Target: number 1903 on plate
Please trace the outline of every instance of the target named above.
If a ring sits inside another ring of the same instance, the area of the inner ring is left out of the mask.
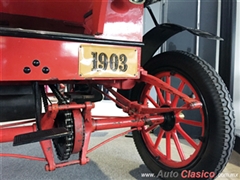
[[[136,77],[138,73],[138,52],[136,48],[132,47],[122,47],[114,46],[98,45],[86,44],[82,44],[79,49],[79,72],[80,76],[88,78],[101,77],[107,78],[108,77],[125,78]]]

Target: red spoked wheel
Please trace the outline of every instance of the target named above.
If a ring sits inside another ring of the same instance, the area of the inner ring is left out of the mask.
[[[150,126],[145,126],[141,133],[146,145],[151,152],[153,156],[162,160],[162,163],[170,167],[176,168],[183,167],[190,163],[198,154],[201,148],[202,144],[200,140],[204,135],[204,123],[205,119],[202,107],[199,109],[194,111],[197,117],[192,117],[186,118],[190,115],[187,110],[176,112],[164,113],[165,120],[163,124],[154,124]],[[161,107],[180,107],[185,105],[178,96],[173,96],[169,93],[160,90],[158,87],[152,86],[148,84],[144,87],[143,92],[141,96],[141,101],[145,105],[158,108]],[[180,91],[183,92],[189,91],[186,93],[200,101],[198,95],[195,90],[186,78],[179,74],[172,74],[172,72],[163,72],[156,74],[156,78],[157,77],[163,80]],[[188,125],[184,128],[195,128],[198,133],[198,138],[195,133],[195,139],[189,134],[184,130],[183,125]],[[188,152],[184,152],[183,147],[189,144]],[[189,110],[191,115],[193,110]],[[153,97],[155,94],[155,98],[151,97],[151,93]],[[157,133],[154,130],[158,128]]]
[[[148,168],[162,179],[184,179],[189,178],[180,173],[186,170],[190,170],[195,173],[204,171],[208,172],[208,176],[198,178],[203,179],[211,179],[221,172],[227,162],[233,147],[234,141],[234,116],[230,96],[223,82],[219,76],[209,64],[197,57],[188,53],[176,51],[177,52],[166,52],[155,57],[146,64],[144,68],[151,74],[166,82],[166,83],[192,98],[202,102],[203,106],[199,109],[179,111],[173,111],[169,113],[163,113],[164,121],[162,124],[153,124],[144,126],[141,131],[133,131],[133,138],[139,153]],[[149,107],[165,107],[172,108],[185,106],[185,102],[176,95],[171,94],[150,84],[143,83],[136,85],[132,92],[132,99],[137,100],[141,103]],[[166,172],[171,172],[176,170],[178,177],[161,176]],[[194,177],[190,177],[192,180]]]

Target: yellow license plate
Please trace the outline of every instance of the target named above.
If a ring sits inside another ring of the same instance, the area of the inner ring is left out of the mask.
[[[136,77],[138,72],[138,52],[136,48],[130,47],[121,47],[101,45],[96,45],[84,44],[79,47],[79,73],[81,77],[91,78],[98,77],[105,77],[127,78]]]

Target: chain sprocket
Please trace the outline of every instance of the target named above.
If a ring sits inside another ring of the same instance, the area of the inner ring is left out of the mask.
[[[55,139],[53,139],[53,143],[55,147],[57,156],[60,161],[65,160],[69,159],[69,158],[72,153],[74,145],[74,121],[72,112],[70,110],[67,110],[63,111],[59,111],[55,120],[55,127],[64,127],[70,132],[72,132],[68,136]]]
[[[53,143],[55,147],[58,158],[61,161],[69,159],[69,158],[72,153],[76,153],[81,152],[84,142],[85,129],[84,128],[84,121],[83,119],[80,111],[72,110],[63,110],[58,112],[57,117],[56,115],[54,126],[57,127],[63,127],[67,129],[70,133],[68,136],[55,139],[53,139]],[[70,100],[64,93],[60,93],[59,89],[54,85],[49,85],[49,86],[54,94],[58,100],[58,105],[63,105],[70,104]]]
[[[73,114],[71,110],[62,110],[64,111],[59,111],[55,119],[54,127],[63,127],[67,129],[70,133],[68,136],[55,139],[53,139],[53,143],[55,147],[57,156],[58,156],[58,159],[62,161],[65,160],[69,159],[69,158],[72,153],[74,145],[74,121]],[[53,93],[56,97],[58,100],[58,104],[60,105],[69,104],[67,97],[59,91],[59,89],[54,85],[49,85]]]

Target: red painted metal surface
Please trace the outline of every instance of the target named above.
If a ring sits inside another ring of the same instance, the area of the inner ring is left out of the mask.
[[[49,19],[58,20],[64,21],[69,23],[69,25],[76,26],[84,26],[85,20],[84,15],[90,11],[92,11],[95,13],[92,13],[93,22],[90,27],[92,34],[99,33],[103,33],[103,26],[106,13],[107,0],[89,1],[81,0],[77,1],[73,1],[65,0],[58,2],[53,0],[47,1],[31,1],[11,0],[9,1],[0,3],[0,8],[2,13],[20,15]]]
[[[64,0],[58,1],[58,2],[53,0],[33,1],[14,0],[11,0],[7,1],[2,1],[0,4],[1,12],[12,14],[16,14],[29,16],[46,18],[77,22],[82,23],[83,23],[84,19],[83,18],[84,14],[90,10],[92,6],[93,1],[88,1],[82,0],[74,1]]]
[[[111,39],[134,41],[142,41],[142,29],[143,9],[143,5],[136,5],[131,3],[127,0],[91,1],[72,1],[64,0],[57,3],[54,1],[40,1],[36,2],[24,1],[19,0],[15,1],[10,0],[10,1],[0,3],[1,8],[0,12],[6,14],[18,15],[59,20],[81,24],[85,27],[90,34],[102,34],[95,37],[101,37]],[[79,48],[82,43],[71,42],[67,41],[48,40],[28,38],[7,37],[0,37],[0,52],[1,56],[0,61],[0,83],[7,83],[23,81],[27,82],[32,81],[50,81],[54,83],[59,81],[80,80],[85,80],[79,74]],[[129,89],[133,87],[136,82],[130,79],[118,80],[120,78],[107,78],[112,80],[97,83],[105,83],[113,87],[121,89]],[[136,47],[138,54],[137,63],[139,68],[140,63],[141,49]],[[91,10],[94,10],[86,20],[82,17]],[[33,66],[33,60],[40,60],[40,66]],[[25,67],[30,69],[30,73],[23,73]],[[49,68],[49,73],[43,73],[43,68]],[[88,80],[107,79],[106,78],[99,78],[88,78]],[[25,24],[31,24],[27,18]],[[139,76],[131,78],[134,79],[139,78]],[[6,16],[0,16],[2,18]]]
[[[97,35],[102,34],[101,37],[112,39],[139,41],[141,41],[142,37],[143,6],[130,3],[128,0],[97,0],[87,1],[83,0],[73,1],[66,0],[58,1],[51,0],[45,1],[37,1],[11,0],[9,1],[2,1],[0,4],[0,13],[3,13],[2,18],[3,18],[7,15],[19,15],[26,17],[19,20],[24,21],[22,22],[11,22],[15,19],[11,17],[1,20],[9,23],[11,28],[11,23],[12,23],[12,27],[17,27],[24,28],[24,25],[30,29],[34,29],[29,24],[29,22],[24,22],[28,20],[27,17],[33,17],[42,18],[50,20],[54,20],[63,21],[63,25],[68,26],[81,26],[85,28],[85,34],[90,34]],[[34,20],[38,22],[38,19]],[[79,34],[81,31],[79,28]],[[18,18],[17,16],[14,18]]]
[[[142,41],[143,33],[143,5],[138,5],[130,3],[129,0],[109,0],[108,3],[105,20],[103,34],[98,37],[102,37],[110,39],[126,40],[133,41]]]
[[[13,127],[14,126],[18,126],[19,125],[32,123],[32,124],[36,122],[35,119],[33,120],[26,120],[15,122],[8,123],[0,125],[0,129]]]
[[[87,153],[90,140],[91,133],[94,131],[94,125],[92,119],[91,111],[93,107],[92,104],[93,103],[86,102],[88,103],[84,103],[86,104],[86,108],[83,110],[83,114],[85,121],[85,132],[84,143],[80,156],[80,164],[83,165],[89,162],[89,158],[87,157]]]
[[[0,130],[0,142],[4,143],[5,142],[12,142],[15,136],[26,133],[32,132],[36,130],[36,125],[31,125],[29,126],[18,127],[6,128],[8,127],[1,129]]]
[[[79,153],[81,150],[84,143],[84,135],[85,131],[84,126],[84,119],[79,109],[75,110],[72,111],[73,115],[74,123],[74,131],[75,135],[74,142],[73,152],[71,153]]]
[[[81,80],[85,79],[79,75],[79,61],[78,54],[79,48],[82,43],[70,42],[66,41],[48,40],[26,38],[0,37],[1,40],[0,53],[2,55],[0,59],[0,81],[9,81],[7,82],[16,81],[32,81],[36,80],[43,81],[53,81]],[[132,87],[135,83],[131,81],[125,80],[121,82],[119,80],[119,86],[128,86]],[[34,66],[33,63],[34,60],[39,60],[40,64],[38,67]],[[29,73],[24,73],[24,68],[29,67],[32,71]],[[44,73],[42,69],[46,66],[49,70],[49,73]],[[139,50],[137,64],[140,60],[140,48],[135,47]],[[100,77],[101,78],[87,78],[90,80],[105,79]],[[118,83],[114,83],[110,82],[110,83],[118,85]],[[131,79],[135,79],[139,77],[134,77]]]
[[[0,157],[6,157],[21,158],[30,160],[41,161],[47,161],[45,160],[47,159],[38,157],[32,156],[22,155],[18,154],[14,154],[4,153],[0,153]]]
[[[119,137],[127,134],[133,131],[138,130],[138,128],[133,128],[131,129],[116,135],[111,138],[108,139],[95,146],[90,149],[89,149],[87,153],[90,153],[98,148],[111,141]]]

